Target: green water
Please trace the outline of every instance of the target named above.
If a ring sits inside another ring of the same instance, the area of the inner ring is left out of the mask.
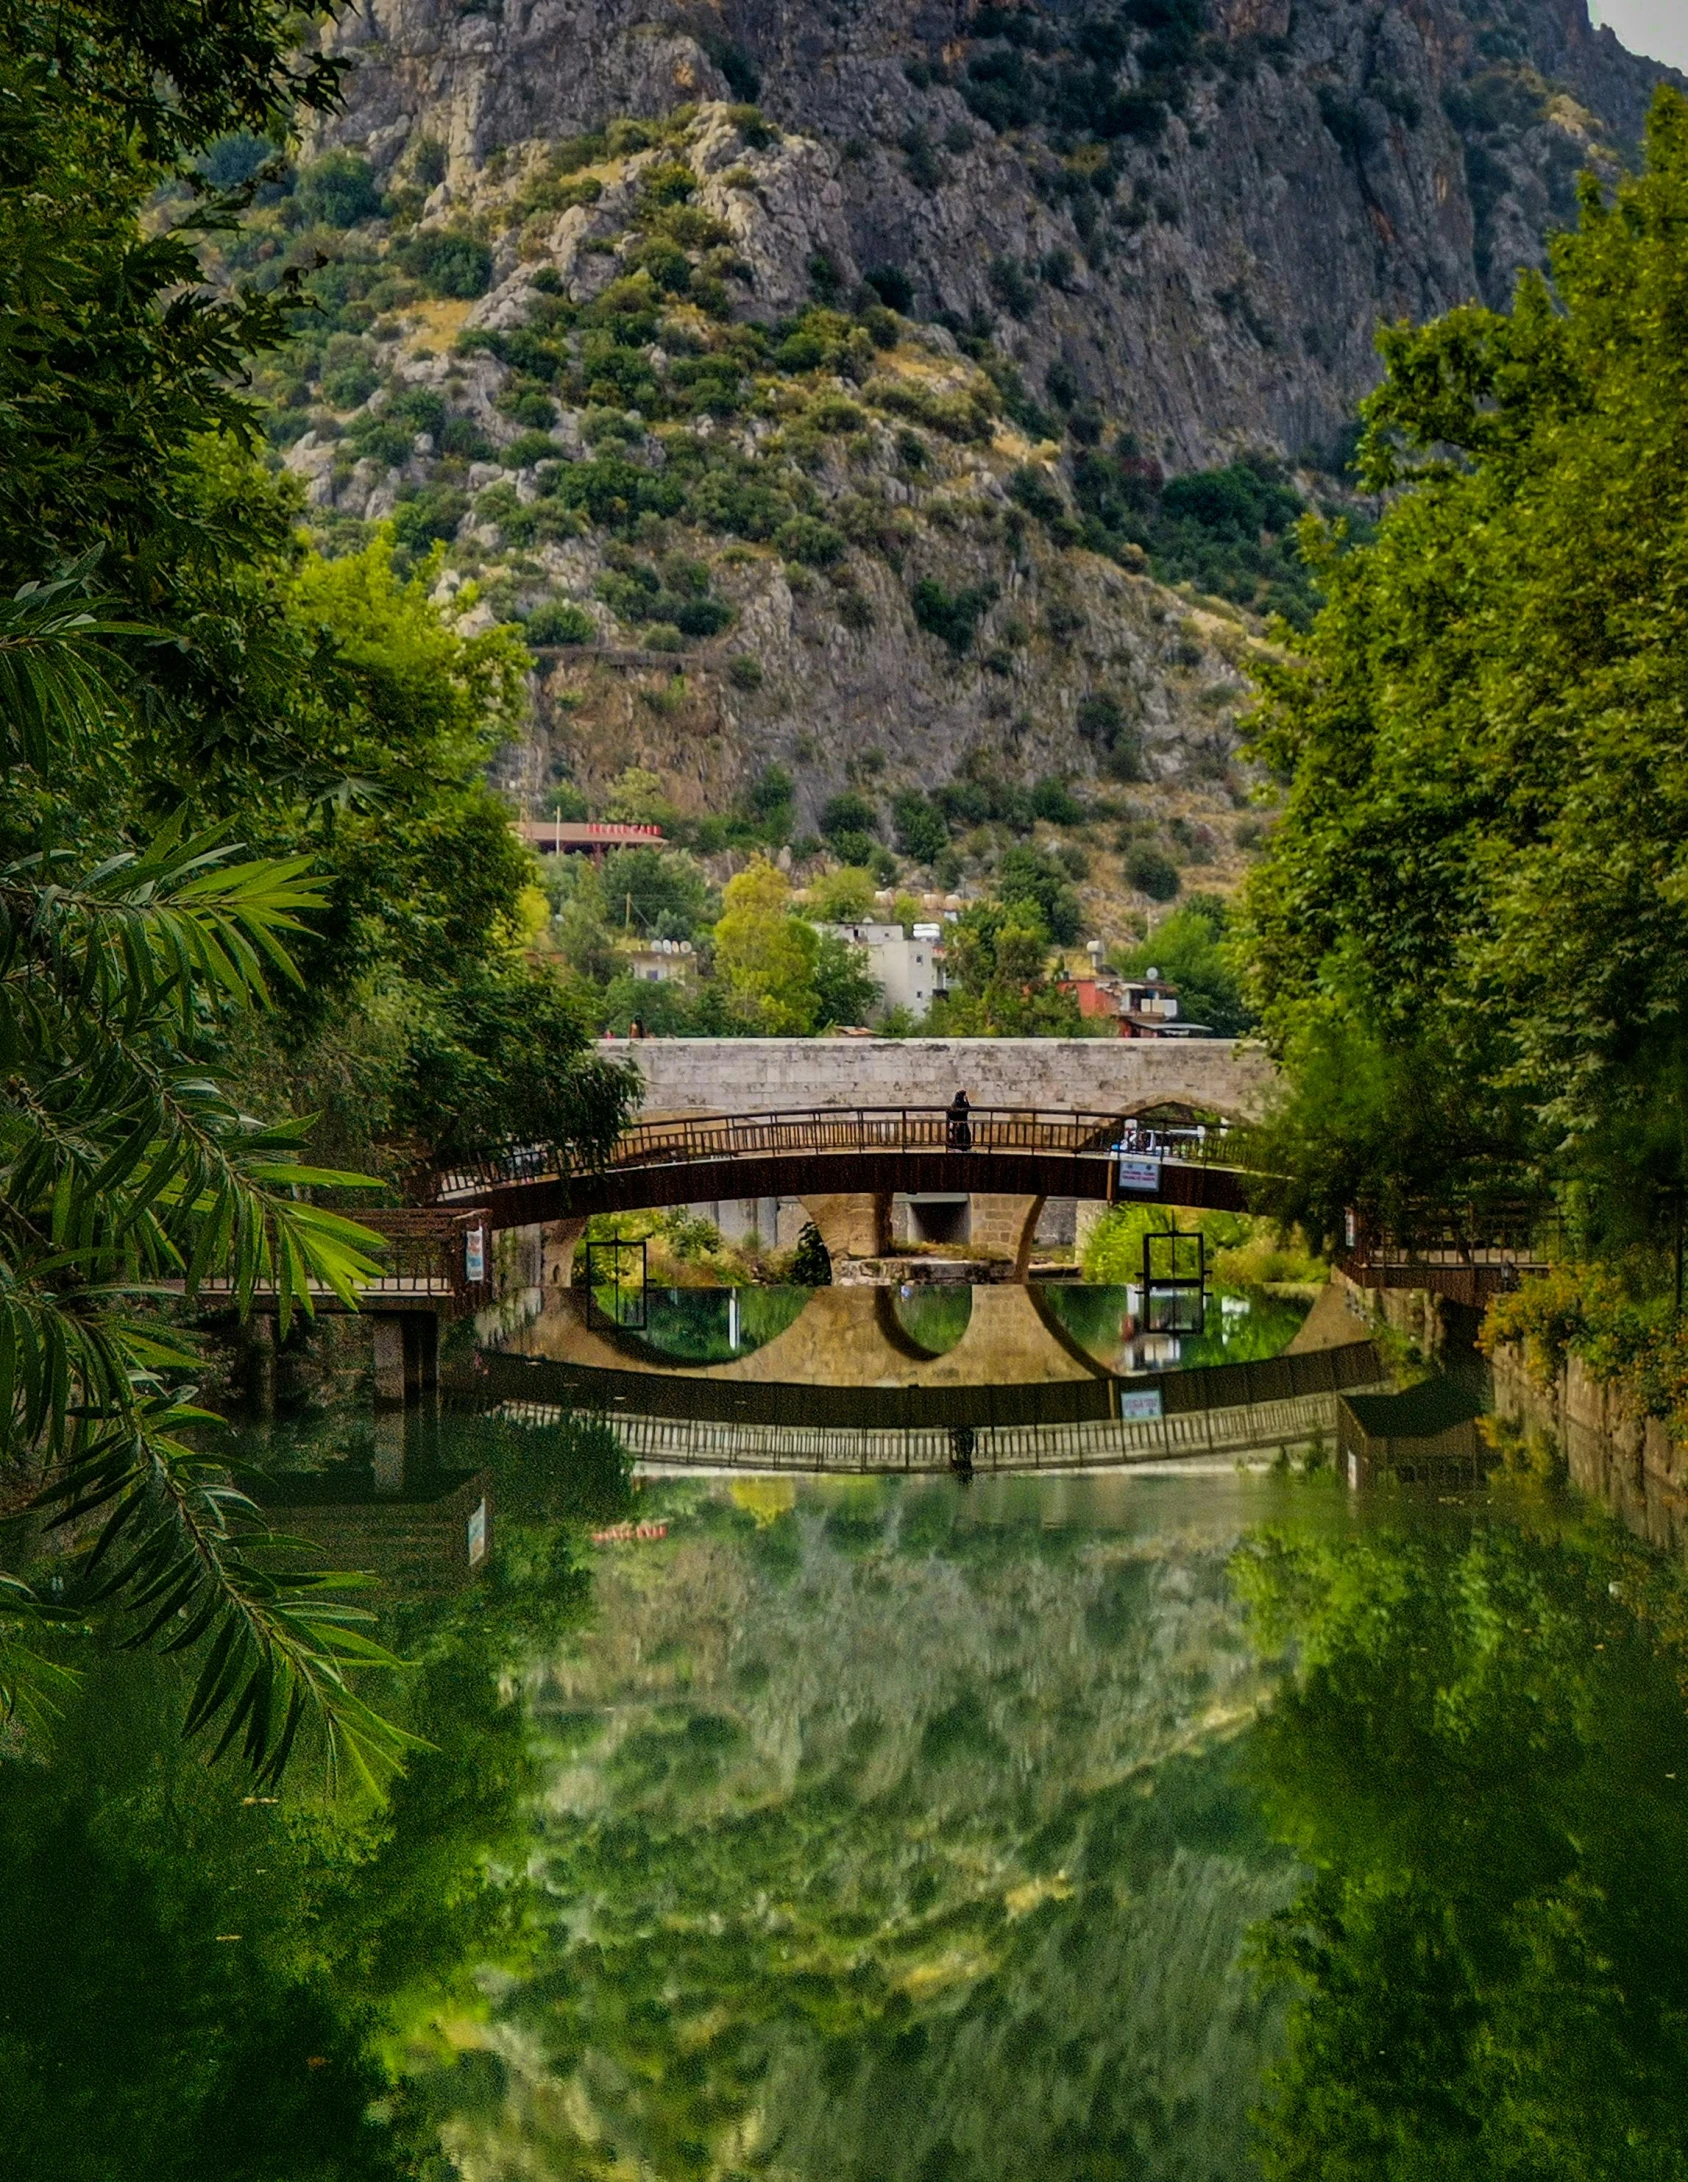
[[[1138,1340],[1140,1292],[1120,1285],[1051,1282],[1038,1289],[1041,1308],[1095,1361],[1110,1371],[1125,1375],[1141,1369],[1194,1368],[1274,1357],[1286,1348],[1308,1315],[1308,1301],[1259,1289],[1208,1288],[1199,1329],[1177,1335],[1170,1349],[1166,1339]]]
[[[51,1763],[11,1749],[0,1763],[0,2059],[7,2177],[160,2182],[776,2178],[783,2182],[1239,2182],[1237,2178],[1662,2178],[1688,2172],[1688,1603],[1679,1577],[1593,1513],[1512,1487],[1466,1504],[1348,1497],[1329,1475],[1210,1474],[869,1483],[654,1481],[630,1501],[607,1427],[525,1432],[469,1418],[411,1435],[407,1490],[439,1472],[485,1471],[495,1498],[493,1562],[471,1581],[445,1569],[388,1601],[389,1631],[414,1666],[386,1698],[430,1743],[382,1813],[325,1806],[303,1774],[272,1804],[181,1752],[181,1684],[162,1663],[94,1651]],[[349,1450],[376,1472],[381,1436],[333,1421],[248,1442],[260,1463],[305,1468]],[[665,1536],[592,1544],[631,1513]]]

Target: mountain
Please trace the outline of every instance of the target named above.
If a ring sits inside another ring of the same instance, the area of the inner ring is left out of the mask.
[[[1504,304],[1518,267],[1542,263],[1544,231],[1573,217],[1576,171],[1632,152],[1660,69],[1590,26],[1586,0],[1106,0],[1010,7],[876,0],[846,9],[810,0],[663,8],[596,0],[388,0],[347,21],[337,40],[359,63],[336,135],[387,170],[422,138],[446,148],[443,207],[498,155],[698,99],[747,100],[810,142],[759,232],[757,300],[777,310],[807,298],[811,258],[828,252],[846,286],[887,267],[907,283],[919,317],[983,318],[1037,386],[1054,363],[1170,466],[1199,467],[1247,446],[1319,452],[1340,434],[1376,373],[1371,334],[1378,317],[1428,318],[1477,293]]]
[[[1308,610],[1291,526],[1309,502],[1357,512],[1341,473],[1381,316],[1426,317],[1479,294],[1499,303],[1574,207],[1576,174],[1631,159],[1658,69],[1590,27],[1584,0],[1114,0],[1069,6],[622,6],[591,0],[379,0],[330,34],[350,66],[343,109],[230,252],[262,278],[299,264],[325,308],[266,379],[278,457],[303,480],[320,535],[339,548],[390,516],[405,554],[446,543],[440,594],[469,616],[523,618],[541,659],[533,735],[506,774],[530,805],[567,779],[599,806],[628,767],[656,772],[682,812],[754,819],[792,774],[799,831],[848,784],[891,838],[897,799],[944,791],[903,843],[951,837],[937,877],[985,876],[1007,833],[1032,826],[1032,784],[1072,781],[1111,815],[1086,850],[1094,915],[1134,898],[1128,869],[1151,849],[1228,886],[1258,828],[1234,732],[1264,612]]]

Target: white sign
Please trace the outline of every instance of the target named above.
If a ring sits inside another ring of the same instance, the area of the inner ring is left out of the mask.
[[[468,1518],[467,1529],[467,1546],[469,1567],[476,1567],[485,1558],[488,1547],[487,1535],[488,1525],[487,1503],[484,1497],[478,1501]]]
[[[1120,1154],[1118,1161],[1118,1185],[1121,1190],[1140,1192],[1158,1192],[1161,1185],[1161,1162],[1159,1158],[1127,1154]]]
[[[1118,1414],[1121,1421],[1159,1421],[1163,1415],[1161,1390],[1157,1388],[1118,1392]]]
[[[471,1285],[485,1280],[485,1229],[476,1226],[465,1233],[465,1278]]]

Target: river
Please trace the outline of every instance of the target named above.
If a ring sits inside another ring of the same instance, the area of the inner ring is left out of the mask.
[[[425,1742],[383,1809],[319,1796],[308,1756],[278,1801],[182,1749],[180,1678],[156,1658],[95,1654],[48,1764],[14,1754],[0,1771],[0,2042],[8,2176],[64,2182],[332,2182],[410,2176],[433,2182],[1239,2182],[1239,2178],[1677,2178],[1688,2169],[1688,1599],[1676,1570],[1552,1487],[1502,1477],[1466,1494],[1350,1493],[1331,1469],[1222,1464],[1105,1476],[826,1478],[627,1475],[612,1424],[584,1413],[524,1426],[481,1409],[411,1424],[399,1451],[415,1526],[390,1563],[386,1631],[413,1665],[383,1698]],[[395,1458],[369,1416],[325,1413],[248,1433],[244,1453],[297,1487],[289,1522],[357,1518],[358,1495],[329,1489]],[[468,1480],[490,1502],[491,1552],[473,1571],[429,1550],[425,1518]]]

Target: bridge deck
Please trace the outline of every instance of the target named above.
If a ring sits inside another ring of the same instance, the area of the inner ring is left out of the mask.
[[[961,1124],[947,1108],[899,1107],[690,1118],[635,1124],[600,1168],[575,1166],[553,1146],[517,1147],[434,1174],[428,1184],[439,1203],[452,1204],[473,1196],[488,1204],[496,1227],[724,1197],[790,1194],[999,1193],[1108,1199],[1117,1191],[1119,1149],[1156,1164],[1155,1185],[1132,1192],[1145,1201],[1242,1210],[1247,1202],[1241,1137],[1223,1128],[1149,1129],[1121,1115],[978,1108]]]

